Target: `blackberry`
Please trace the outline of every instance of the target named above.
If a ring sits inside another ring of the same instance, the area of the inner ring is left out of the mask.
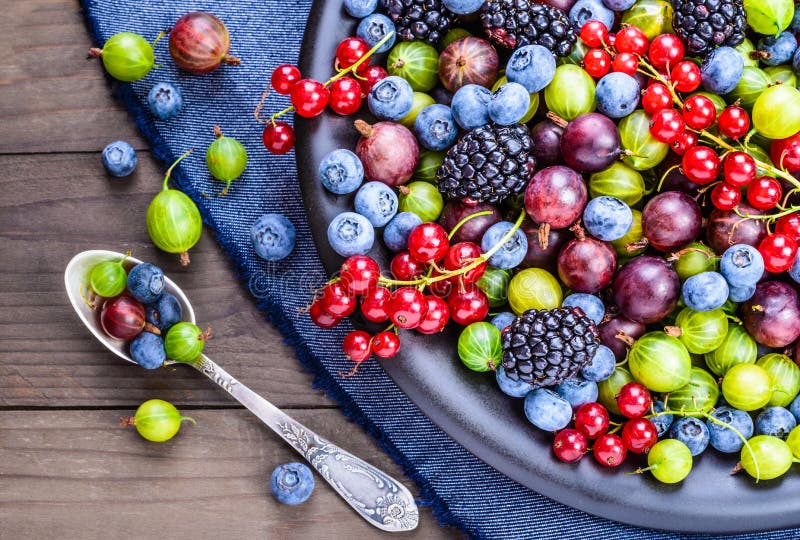
[[[531,44],[538,44],[545,47],[558,57],[569,55],[577,38],[576,33],[564,11],[548,5],[526,0],[487,0],[481,9],[480,16],[485,32],[491,41],[506,48],[514,49]]]
[[[447,32],[456,18],[456,15],[444,7],[441,0],[382,0],[383,5],[396,26],[397,34],[403,39],[408,41],[415,40],[424,41],[435,46]]]
[[[477,202],[499,203],[508,197],[519,194],[524,190],[535,167],[535,161],[530,152],[532,144],[527,127],[520,124],[505,126],[489,124],[471,130],[463,135],[447,153],[436,175],[439,191],[450,199]]]
[[[552,386],[572,377],[591,361],[599,345],[595,323],[576,308],[561,308],[549,310],[529,310],[515,319],[502,335],[503,358],[502,363],[507,376],[513,380],[520,380],[537,386]]]
[[[688,56],[705,56],[718,46],[724,45],[734,47],[744,41],[746,26],[746,17],[742,0],[672,0],[672,5],[674,10],[673,27],[676,33],[685,43]]]

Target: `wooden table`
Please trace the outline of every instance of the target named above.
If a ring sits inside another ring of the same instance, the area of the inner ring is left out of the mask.
[[[215,327],[214,354],[230,372],[306,424],[401,479],[403,473],[360,427],[345,419],[333,402],[311,386],[311,381],[277,331],[264,320],[208,230],[195,250],[189,271],[152,246],[145,231],[145,211],[163,176],[123,108],[110,97],[111,91],[97,64],[84,60],[90,41],[76,0],[29,0],[5,3],[5,15],[0,22],[0,43],[5,53],[0,61],[0,206],[0,537],[16,540],[52,538],[89,539],[361,538],[388,537],[359,519],[321,480],[310,501],[296,508],[279,504],[269,495],[268,478],[274,466],[297,458],[291,449],[203,377],[184,366],[151,372],[120,361],[92,338],[69,306],[62,283],[64,266],[75,253],[90,248],[133,250],[136,256],[159,265],[183,287],[204,319]],[[198,421],[196,426],[185,426],[176,438],[164,444],[147,443],[132,429],[118,426],[119,417],[131,415],[142,400],[164,398]],[[132,177],[119,181],[104,174],[99,152],[107,143],[120,139],[130,141],[139,152],[139,166]],[[422,509],[419,529],[404,538],[455,538],[456,531],[438,527],[429,509]]]

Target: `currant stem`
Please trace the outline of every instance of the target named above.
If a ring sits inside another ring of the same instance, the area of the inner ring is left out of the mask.
[[[492,214],[492,211],[486,210],[469,215],[464,218],[456,224],[448,234],[448,239],[452,240],[457,231],[464,225],[471,220],[475,218]]]
[[[192,153],[194,149],[192,148],[183,153],[167,170],[164,177],[162,190],[166,191],[169,189],[168,182],[171,176],[173,169],[185,158]]]

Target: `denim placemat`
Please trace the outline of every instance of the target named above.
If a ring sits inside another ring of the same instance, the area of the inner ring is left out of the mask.
[[[315,383],[339,403],[344,413],[368,431],[418,485],[421,503],[432,507],[440,522],[458,527],[476,537],[505,539],[528,538],[554,538],[633,539],[700,538],[635,528],[598,518],[549,500],[503,476],[470,454],[429,421],[401,392],[375,362],[365,362],[356,378],[342,378],[337,373],[349,371],[351,364],[342,355],[340,343],[351,327],[347,322],[330,331],[321,331],[297,311],[308,304],[312,290],[327,280],[305,219],[293,154],[272,157],[261,145],[261,126],[254,121],[253,111],[275,65],[296,61],[311,0],[230,0],[226,1],[144,0],[83,0],[91,35],[99,45],[118,31],[134,31],[149,40],[170,27],[180,15],[193,10],[209,11],[222,18],[231,33],[232,53],[244,62],[238,67],[224,66],[210,75],[194,76],[177,72],[169,56],[166,38],[157,44],[156,55],[163,65],[135,84],[115,84],[115,95],[125,103],[156,157],[165,166],[191,147],[197,151],[181,163],[174,182],[198,204],[206,221],[265,314],[295,348],[300,362],[315,375]],[[214,123],[246,146],[250,159],[244,176],[234,182],[227,197],[205,198],[202,193],[217,193],[223,185],[211,179],[204,162],[204,150],[213,140]],[[249,226],[265,212],[284,213],[297,227],[297,245],[293,255],[279,263],[268,263],[256,257],[249,240]],[[176,119],[156,121],[147,110],[146,95],[152,85],[160,81],[177,83],[184,93],[184,110]],[[768,534],[735,536],[740,539],[768,538],[774,540],[800,538],[800,528]],[[273,93],[267,100],[267,111],[277,111],[287,106],[286,99]],[[154,181],[154,194],[160,184]]]

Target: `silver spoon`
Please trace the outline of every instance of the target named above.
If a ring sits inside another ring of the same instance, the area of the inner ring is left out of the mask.
[[[358,514],[375,527],[390,532],[401,532],[415,529],[419,520],[418,510],[412,495],[405,486],[382,471],[321,437],[239,382],[206,356],[202,355],[192,366],[221,387],[274,431],[307,460],[311,465]],[[65,284],[71,304],[83,322],[100,342],[116,355],[132,363],[126,342],[109,337],[101,328],[98,315],[84,300],[81,291],[86,289],[90,270],[100,262],[122,260],[124,255],[112,251],[92,250],[79,253],[69,263],[65,271]],[[183,311],[183,320],[195,323],[194,311],[185,293],[167,277],[165,291],[171,293],[180,301]],[[132,257],[126,257],[133,265],[142,262]]]

